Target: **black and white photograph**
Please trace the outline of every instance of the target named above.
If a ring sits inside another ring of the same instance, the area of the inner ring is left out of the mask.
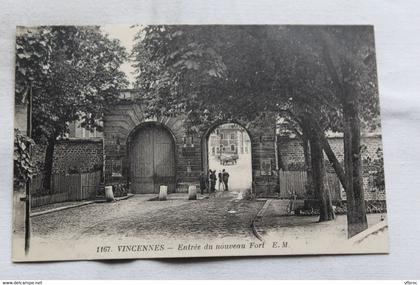
[[[224,256],[307,255],[389,253],[387,208],[374,26],[368,25],[118,25],[80,26],[76,25],[20,26],[16,27],[13,210],[13,262],[68,260],[207,257]]]

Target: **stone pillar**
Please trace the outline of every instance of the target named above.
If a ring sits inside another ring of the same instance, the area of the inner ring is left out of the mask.
[[[191,200],[197,200],[197,190],[195,185],[189,185],[188,190],[188,199]]]
[[[168,187],[164,185],[162,185],[160,186],[159,197],[159,201],[162,201],[167,200],[167,191]]]
[[[113,188],[113,186],[105,186],[105,197],[106,201],[110,202],[113,201],[114,201]]]
[[[253,190],[257,197],[273,197],[278,196],[279,183],[278,178],[278,168],[276,138],[276,115],[273,113],[267,113],[264,118],[257,121],[250,122],[248,131],[249,130],[252,142],[252,157],[253,179]]]

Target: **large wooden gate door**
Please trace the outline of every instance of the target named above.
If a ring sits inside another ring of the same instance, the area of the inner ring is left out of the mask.
[[[159,189],[161,185],[168,185],[168,193],[175,192],[175,160],[174,141],[170,133],[162,127],[157,125],[146,125],[139,130],[133,137],[130,144],[129,156],[130,164],[130,178],[131,182],[130,187],[132,193],[159,193]]]

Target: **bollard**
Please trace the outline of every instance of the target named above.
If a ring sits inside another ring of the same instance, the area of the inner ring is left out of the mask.
[[[191,200],[197,200],[197,190],[195,185],[189,185],[188,190],[188,199]]]
[[[109,202],[114,201],[113,188],[113,186],[105,186],[105,198],[107,202]]]
[[[159,197],[159,201],[162,201],[167,200],[167,186],[163,185],[161,185],[160,188]]]

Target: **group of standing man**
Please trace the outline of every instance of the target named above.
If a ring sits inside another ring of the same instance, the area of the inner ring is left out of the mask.
[[[227,191],[229,190],[228,185],[229,177],[229,173],[223,169],[221,173],[220,170],[217,176],[216,175],[216,170],[213,170],[209,169],[209,172],[207,176],[204,172],[201,172],[200,177],[200,186],[201,194],[203,194],[206,189],[209,194],[215,192],[216,190],[216,183],[218,179],[218,191]]]

